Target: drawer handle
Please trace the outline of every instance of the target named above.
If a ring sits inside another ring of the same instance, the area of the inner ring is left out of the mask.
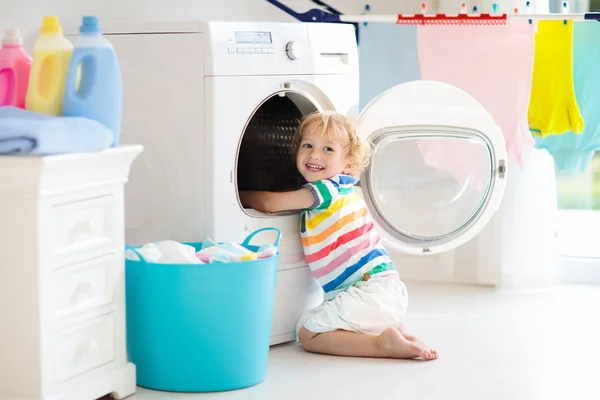
[[[98,346],[96,341],[92,339],[89,339],[82,342],[76,347],[73,358],[73,364],[79,364],[84,361],[86,357],[96,352]]]
[[[94,230],[93,222],[89,219],[87,220],[78,222],[70,229],[69,234],[69,240],[71,244],[79,240],[84,239],[92,235]]]
[[[73,293],[71,297],[71,304],[73,305],[77,304],[94,297],[96,284],[92,282],[83,282],[78,284]]]

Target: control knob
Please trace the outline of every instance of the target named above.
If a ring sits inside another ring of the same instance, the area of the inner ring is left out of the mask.
[[[291,60],[295,60],[301,58],[303,54],[303,51],[301,46],[298,42],[291,41],[286,44],[286,49],[285,47],[287,57]]]

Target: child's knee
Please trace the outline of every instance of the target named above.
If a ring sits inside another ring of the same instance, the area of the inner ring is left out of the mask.
[[[304,327],[301,327],[298,333],[298,338],[303,348],[308,351],[311,351],[312,347],[312,345],[314,338],[319,334],[310,331]]]

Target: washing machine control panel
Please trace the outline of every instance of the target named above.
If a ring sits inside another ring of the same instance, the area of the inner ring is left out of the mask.
[[[299,23],[257,22],[212,22],[207,25],[209,29],[206,43],[209,47],[209,51],[205,53],[205,71],[206,75],[225,76],[237,75],[241,76],[295,74],[311,74],[312,68],[309,37],[305,24]]]
[[[245,47],[241,47],[233,48],[235,47],[231,47],[229,48],[228,49],[228,53],[231,54],[273,54],[274,52],[273,48],[263,47],[258,48],[250,47],[252,48]]]
[[[356,39],[353,26],[343,24],[326,24],[267,22],[243,22],[209,22],[205,31],[205,44],[207,48],[204,52],[205,74],[209,76],[248,76],[271,75],[291,75],[325,73],[329,74],[344,73],[357,73],[358,67]]]
[[[228,47],[228,54],[274,54],[273,41],[271,32],[263,31],[235,31],[234,35],[236,47]],[[288,59],[293,61],[302,57],[303,53],[303,48],[301,42],[291,40],[286,43],[284,51]]]
[[[273,43],[273,36],[271,31],[256,31],[240,30],[238,31],[234,31],[232,36],[233,40],[228,41],[235,43],[235,46],[228,46],[228,54],[274,54]]]

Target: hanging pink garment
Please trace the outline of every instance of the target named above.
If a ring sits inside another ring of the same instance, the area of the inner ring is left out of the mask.
[[[471,190],[482,191],[486,189],[491,182],[491,165],[489,151],[483,141],[468,140],[462,139],[447,139],[423,138],[417,142],[417,148],[425,164],[441,172],[445,172],[450,173],[456,182],[462,187],[466,186]]]
[[[516,162],[522,167],[535,142],[528,128],[527,114],[532,81],[535,25],[531,25],[526,21],[509,21],[505,25],[495,26],[419,26],[417,31],[418,55],[422,79],[440,81],[456,86],[473,96],[493,117],[502,130],[506,142],[509,164]],[[469,181],[470,187],[481,188],[488,185],[489,171],[474,166],[483,165],[487,162],[481,159],[483,153],[480,144],[469,144],[444,139],[419,141],[419,149],[427,165],[451,173],[461,185]]]

